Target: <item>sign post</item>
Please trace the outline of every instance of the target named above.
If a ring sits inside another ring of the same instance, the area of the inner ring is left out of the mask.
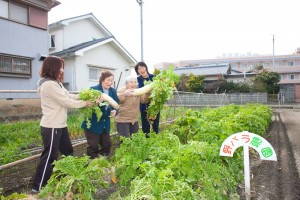
[[[245,186],[245,190],[246,200],[250,200],[251,196],[250,189],[250,177],[249,154],[249,147],[251,147],[255,149],[259,154],[261,159],[264,160],[277,161],[277,157],[275,152],[273,148],[269,142],[262,137],[256,134],[248,132],[249,131],[242,131],[244,132],[237,133],[232,135],[225,139],[220,149],[220,156],[227,156],[232,157],[234,153],[235,150],[240,147],[243,146],[244,161],[244,168]]]

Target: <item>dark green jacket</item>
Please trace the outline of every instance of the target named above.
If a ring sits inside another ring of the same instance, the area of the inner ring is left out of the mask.
[[[99,122],[97,122],[97,118],[95,113],[93,113],[91,121],[91,126],[88,130],[85,120],[80,127],[90,132],[97,134],[102,134],[104,129],[106,129],[106,133],[110,134],[110,112],[114,109],[110,106],[101,106],[102,116]],[[109,91],[109,96],[113,99],[118,103],[119,103],[119,99],[118,99],[116,90],[114,88],[110,87],[108,91]],[[92,88],[91,89],[99,90],[103,93],[103,89],[101,85],[99,84],[95,86],[90,87]]]

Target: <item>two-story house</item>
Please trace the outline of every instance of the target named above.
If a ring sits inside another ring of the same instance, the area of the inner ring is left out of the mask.
[[[37,82],[39,79],[39,71],[42,63],[40,59],[41,55],[48,54],[48,12],[54,7],[60,4],[60,2],[55,0],[0,0],[0,78],[0,90],[35,90],[37,87]]]
[[[50,45],[49,54],[59,56],[65,60],[65,69],[64,84],[67,89],[73,91],[79,91],[90,86],[95,85],[99,82],[99,77],[102,71],[107,70],[111,71],[114,75],[115,87],[122,87],[125,83],[125,78],[131,74],[131,70],[136,62],[134,58],[116,39],[100,21],[91,13],[88,14],[74,17],[58,21],[49,25]]]

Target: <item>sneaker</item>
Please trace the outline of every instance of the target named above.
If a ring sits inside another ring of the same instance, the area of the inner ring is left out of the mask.
[[[39,191],[35,189],[30,190],[32,191],[32,193],[36,194],[40,192],[41,191]]]

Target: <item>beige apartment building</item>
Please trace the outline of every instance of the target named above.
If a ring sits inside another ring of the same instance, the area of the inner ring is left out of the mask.
[[[229,63],[232,71],[244,73],[246,72],[250,72],[257,66],[263,66],[263,68],[270,71],[274,71],[279,73],[281,77],[280,83],[280,92],[284,97],[286,102],[300,102],[300,48],[297,48],[293,54],[287,55],[251,55],[240,57],[239,56],[233,57],[225,57],[213,59],[186,60],[179,61],[171,63],[172,62],[164,62],[156,64],[154,67],[160,70],[165,69],[172,64],[175,68],[198,68],[202,66],[206,67],[210,65],[217,65],[221,63]]]

